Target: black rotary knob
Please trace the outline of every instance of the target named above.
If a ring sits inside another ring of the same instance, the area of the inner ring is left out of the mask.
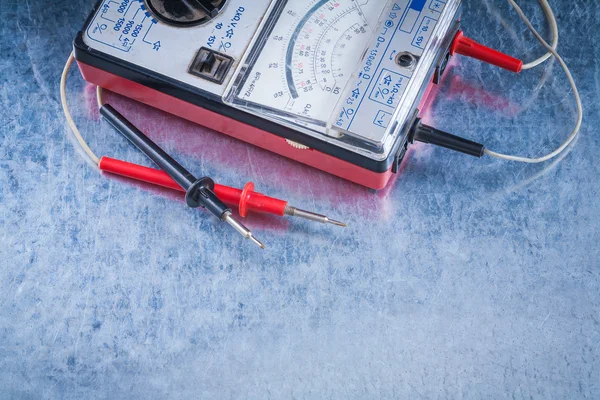
[[[146,0],[148,7],[155,16],[160,20],[168,24],[176,26],[193,26],[203,24],[211,20],[217,16],[225,6],[228,0]]]

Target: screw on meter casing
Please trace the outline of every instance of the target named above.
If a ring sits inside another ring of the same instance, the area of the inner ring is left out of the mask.
[[[181,27],[188,27],[200,25],[208,22],[218,16],[229,0],[145,0],[145,2],[151,12],[160,20],[170,25]]]

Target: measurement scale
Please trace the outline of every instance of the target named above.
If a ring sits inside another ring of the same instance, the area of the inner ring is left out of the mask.
[[[306,164],[374,189],[384,188],[406,153],[409,133],[430,84],[438,82],[447,64],[451,44],[458,31],[461,0],[195,0],[103,0],[98,3],[74,43],[76,59],[85,79],[92,83]]]

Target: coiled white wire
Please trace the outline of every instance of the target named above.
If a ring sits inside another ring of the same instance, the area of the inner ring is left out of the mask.
[[[547,0],[538,0],[541,6],[549,24],[552,38],[552,48],[556,51],[559,41],[559,34],[558,25],[553,11]],[[536,67],[549,59],[554,55],[550,52],[547,52],[545,55],[529,63],[523,65],[522,69],[527,70]]]
[[[71,113],[69,109],[66,97],[66,85],[67,77],[74,60],[74,54],[71,53],[65,65],[61,76],[60,87],[60,91],[61,103],[66,120],[74,135],[82,148],[89,157],[95,164],[99,164],[100,160],[88,145],[82,136],[74,121]]]
[[[485,154],[499,159],[534,164],[541,163],[553,159],[567,149],[579,134],[583,120],[583,106],[577,86],[569,68],[563,59],[556,50],[556,46],[558,43],[558,30],[556,20],[553,12],[547,0],[539,0],[549,21],[553,35],[553,45],[548,44],[533,26],[522,10],[514,0],[507,0],[515,10],[519,16],[536,38],[549,53],[532,62],[524,66],[524,69],[529,69],[541,64],[552,56],[556,58],[566,74],[572,89],[576,103],[577,111],[577,121],[574,129],[565,142],[557,149],[551,153],[541,157],[535,158],[508,155],[496,152],[486,149]]]

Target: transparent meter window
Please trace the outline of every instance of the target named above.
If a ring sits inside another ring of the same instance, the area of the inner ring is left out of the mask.
[[[264,45],[252,61],[253,66],[238,88],[234,103],[255,105],[281,116],[304,121],[317,127],[325,128],[345,87],[357,64],[371,35],[368,19],[363,10],[373,14],[382,9],[381,0],[363,0],[362,6],[355,0],[305,0],[301,1],[279,1],[272,13],[278,20],[268,35],[262,38]]]
[[[411,45],[413,33],[404,33],[399,29],[408,17],[412,23],[411,31],[417,32],[417,24],[426,20],[429,33],[421,37],[419,47],[412,49],[417,61],[421,58],[440,18],[445,3],[438,1],[438,10],[429,9],[433,0],[280,0],[274,2],[265,21],[229,90],[226,101],[235,106],[281,123],[325,140],[364,154],[372,153],[373,158],[386,157],[382,142],[388,127],[373,125],[368,105],[371,95],[363,99],[356,99],[356,85],[364,85],[357,90],[362,93],[372,82],[356,82],[366,77],[373,81],[380,77],[378,67],[389,56],[388,51],[398,53],[403,44]],[[418,62],[401,72],[406,78],[396,89],[396,96],[392,102],[387,98],[382,100],[388,120],[395,114],[412,75],[418,66]],[[345,107],[344,103],[351,98],[364,105],[365,111],[361,112],[357,106]],[[424,20],[425,16],[431,14],[435,19]],[[365,62],[370,73],[364,74]],[[382,28],[390,31],[382,36]],[[360,129],[351,129],[354,122]],[[396,67],[394,55],[390,60]],[[344,118],[354,117],[351,123]]]

